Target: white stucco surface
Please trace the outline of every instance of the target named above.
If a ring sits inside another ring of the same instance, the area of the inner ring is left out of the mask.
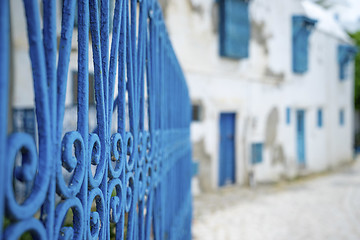
[[[193,143],[204,142],[202,150],[209,157],[210,171],[201,172],[202,165],[200,164],[200,181],[211,181],[212,190],[217,188],[219,176],[219,117],[222,112],[236,112],[235,155],[236,183],[243,184],[249,182],[248,173],[253,173],[257,182],[277,181],[281,178],[290,178],[300,175],[335,167],[352,158],[353,92],[353,65],[348,68],[348,79],[339,81],[339,66],[337,58],[337,48],[339,44],[352,44],[345,32],[334,18],[332,14],[308,1],[284,0],[252,0],[249,7],[251,30],[249,50],[249,59],[231,60],[219,56],[219,44],[217,28],[218,20],[217,5],[213,0],[189,1],[169,1],[165,13],[167,26],[176,52],[187,78],[192,99],[203,107],[203,120],[192,124],[192,139]],[[292,69],[292,23],[290,18],[294,15],[304,15],[319,20],[309,39],[309,70],[304,74],[293,74]],[[305,136],[306,168],[299,166],[297,158],[296,110],[305,110]],[[251,143],[266,142],[266,131],[273,131],[275,135],[273,144],[268,145],[264,144],[263,162],[254,166],[249,164],[251,157]],[[268,116],[272,110],[277,112],[277,123],[267,127]],[[320,129],[317,125],[317,109],[323,110],[323,125]],[[339,110],[344,109],[345,117],[344,127],[339,124]],[[291,109],[291,124],[286,124],[286,107]],[[281,160],[276,152],[279,148],[283,152]],[[201,180],[201,174],[206,175],[205,179]]]

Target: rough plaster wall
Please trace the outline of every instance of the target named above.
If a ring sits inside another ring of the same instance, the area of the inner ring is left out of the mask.
[[[163,15],[166,19],[167,12],[167,8],[170,0],[158,0],[161,7],[162,9]]]
[[[304,11],[299,1],[279,0],[267,1],[269,0],[256,0],[251,2],[250,6],[252,22],[263,28],[262,31],[267,41],[266,41],[268,53],[268,59],[266,66],[265,76],[272,78],[276,81],[290,80],[291,76],[291,34],[291,16],[294,14],[302,14]]]
[[[265,134],[265,145],[268,149],[269,148],[273,147],[276,141],[277,134],[278,128],[279,117],[279,113],[277,108],[272,108],[267,118]]]
[[[268,150],[269,152],[271,165],[284,164],[285,164],[285,158],[282,145],[278,143],[277,138],[278,140],[278,136],[279,118],[280,118],[278,108],[275,107],[271,109],[271,110],[267,117],[265,132],[265,146]]]
[[[306,142],[308,171],[321,171],[328,167],[326,149],[329,149],[329,144],[322,145],[329,138],[326,134],[329,130],[316,128],[316,110],[320,107],[327,109],[332,105],[336,105],[333,116],[324,118],[324,122],[330,122],[329,118],[335,119],[335,124],[331,124],[331,137],[337,139],[337,131],[343,135],[343,131],[338,125],[338,105],[351,106],[350,87],[351,79],[341,84],[337,78],[336,52],[337,40],[327,41],[326,46],[319,50],[318,45],[323,45],[324,40],[319,36],[328,37],[316,32],[311,39],[310,69],[306,75],[295,75],[291,82],[280,84],[266,84],[259,81],[254,82],[244,81],[235,77],[211,75],[202,73],[186,73],[192,98],[204,100],[206,116],[203,122],[192,125],[192,139],[204,138],[205,152],[210,156],[212,179],[212,188],[217,188],[218,160],[218,113],[227,111],[236,112],[239,117],[237,124],[240,130],[237,134],[237,154],[236,158],[238,183],[246,183],[246,178],[238,176],[245,175],[250,171],[254,171],[256,180],[262,182],[275,181],[283,177],[292,178],[301,173],[297,165],[296,154],[296,124],[295,115],[296,109],[306,109]],[[264,163],[258,165],[253,168],[246,164],[250,158],[249,151],[252,142],[266,141],[266,129],[272,129],[274,124],[267,124],[268,116],[275,106],[277,110],[277,126],[276,134],[268,134],[271,143],[275,143],[271,147],[264,150]],[[291,108],[291,123],[287,125],[285,119],[286,106]],[[334,163],[339,163],[338,158],[347,154],[346,150],[338,150],[335,155]],[[336,148],[346,149],[349,144],[345,141]],[[323,61],[322,65],[317,65],[319,57]],[[249,127],[245,127],[248,118],[250,122]],[[326,49],[330,49],[329,54],[324,55]],[[347,125],[344,131],[352,131]],[[329,92],[329,85],[334,93]],[[239,134],[245,134],[243,139]],[[334,102],[329,104],[329,99]]]
[[[13,52],[12,50],[13,58],[13,66],[14,70],[12,75],[14,84],[13,91],[13,107],[21,108],[25,108],[34,107],[34,96],[32,76],[32,72],[30,59],[28,51],[29,47],[27,36],[26,19],[25,14],[19,14],[19,12],[24,13],[25,11],[23,2],[20,0],[14,0],[10,2],[10,11],[12,42]],[[28,91],[24,91],[25,88]]]
[[[216,1],[210,0],[191,0],[179,1],[169,0],[166,9],[167,14],[166,21],[169,28],[170,35],[183,67],[187,72],[200,72],[212,75],[232,76],[242,80],[248,80],[255,81],[261,78],[261,81],[279,84],[284,81],[290,81],[291,75],[291,54],[290,56],[291,48],[291,15],[295,12],[301,13],[303,11],[299,1],[279,0],[268,1],[264,0],[257,0],[251,1],[249,6],[251,24],[250,55],[250,59],[233,60],[219,57],[218,26],[218,5]]]
[[[198,175],[200,188],[203,191],[211,191],[212,188],[211,183],[212,174],[211,169],[211,160],[210,155],[206,152],[205,147],[204,139],[201,140],[193,143],[193,158],[195,161],[199,161],[199,177]]]

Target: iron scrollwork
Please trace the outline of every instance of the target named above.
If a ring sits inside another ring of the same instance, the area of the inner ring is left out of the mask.
[[[191,239],[191,195],[190,190],[191,168],[191,152],[189,132],[190,120],[190,99],[185,79],[168,36],[159,4],[156,0],[115,0],[114,9],[110,12],[111,0],[65,0],[60,4],[56,1],[24,0],[28,40],[35,100],[35,112],[37,127],[36,138],[26,133],[8,133],[8,122],[10,70],[10,0],[5,0],[0,3],[0,142],[0,225],[0,239],[18,239],[27,234],[38,239]],[[77,126],[75,131],[65,132],[63,127],[72,41],[76,33],[78,42],[77,53],[78,62],[77,105]],[[89,61],[93,64],[96,117],[96,129],[89,129]],[[21,201],[17,199],[15,181],[31,186],[29,192]],[[60,38],[57,42],[57,7],[61,7]],[[74,22],[77,18],[77,31],[74,30]]]

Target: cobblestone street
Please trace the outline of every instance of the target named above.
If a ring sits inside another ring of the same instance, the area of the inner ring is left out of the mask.
[[[193,239],[199,240],[203,239],[210,240],[225,240],[229,239],[238,240],[313,240],[360,240],[360,166],[359,161],[354,165],[332,173],[295,181],[291,183],[283,183],[272,186],[264,186],[258,187],[254,190],[244,189],[237,187],[227,187],[219,192],[199,196],[194,198]]]

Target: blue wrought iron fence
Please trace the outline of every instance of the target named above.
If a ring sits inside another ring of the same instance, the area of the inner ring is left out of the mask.
[[[9,0],[1,0],[0,5],[0,199],[0,234],[2,239],[26,238],[30,235],[35,239],[191,239],[191,149],[189,137],[190,103],[186,82],[169,40],[159,4],[154,0],[115,0],[114,14],[109,16],[109,0],[64,0],[62,4],[61,36],[57,47],[56,15],[57,1],[45,1],[31,0],[24,0],[29,48],[35,99],[36,131],[38,135],[35,139],[26,133],[9,133],[8,122],[10,72],[10,25]],[[77,130],[63,133],[66,91],[68,83],[69,63],[73,33],[76,4],[77,8],[78,67],[77,98]],[[93,61],[97,125],[95,131],[89,128],[89,61]],[[18,197],[17,183],[29,185],[30,190],[21,201]],[[117,114],[117,132],[111,133],[113,114]],[[118,94],[116,104],[114,93],[116,87]],[[109,32],[109,19],[112,19],[112,28]],[[93,54],[89,57],[89,45]]]

